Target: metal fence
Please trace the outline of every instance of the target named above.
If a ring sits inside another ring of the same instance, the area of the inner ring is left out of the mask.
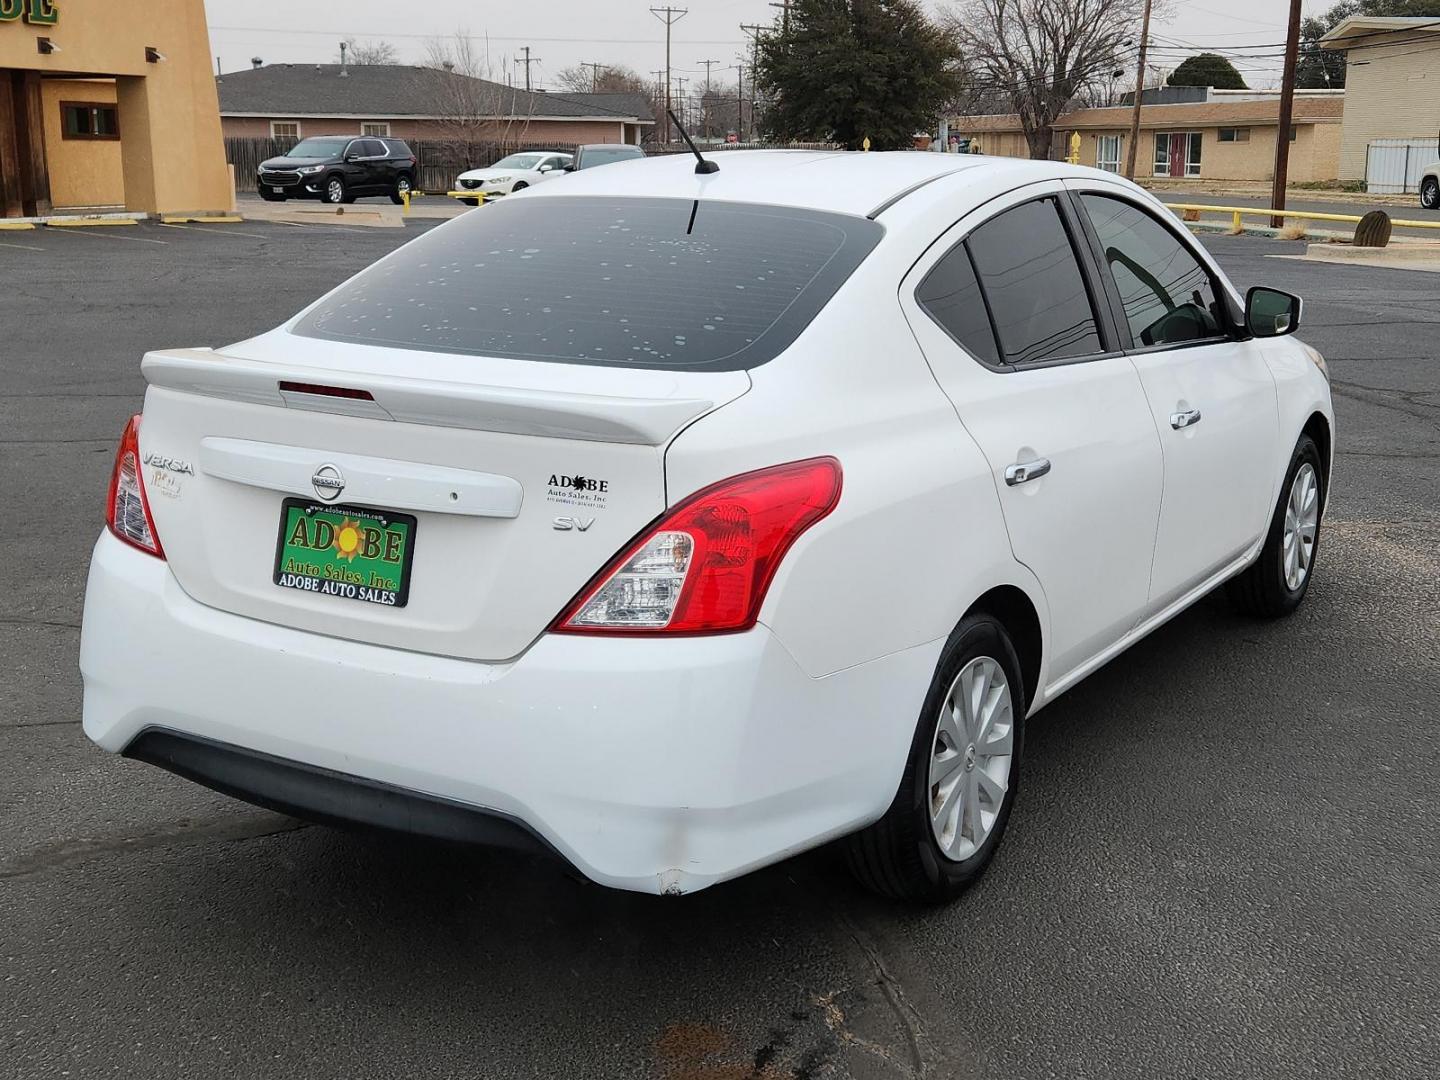
[[[453,189],[457,175],[467,170],[486,167],[508,154],[529,151],[550,151],[573,152],[577,144],[552,142],[525,144],[454,140],[417,140],[408,143],[418,159],[416,186],[422,192],[443,193]],[[226,138],[225,143],[227,161],[234,166],[237,192],[256,192],[258,165],[268,158],[282,155],[295,145],[296,139],[250,138]],[[712,144],[702,147],[704,153],[723,152],[739,149],[836,149],[831,143],[791,143],[779,148],[774,144],[745,143],[741,144]],[[667,145],[645,144],[643,148],[647,154],[657,155],[690,152],[682,142]]]
[[[1425,168],[1440,158],[1440,147],[1435,139],[1417,139],[1389,138],[1373,140],[1367,145],[1366,166],[1366,189],[1369,193],[1390,194],[1412,194],[1417,192]]]

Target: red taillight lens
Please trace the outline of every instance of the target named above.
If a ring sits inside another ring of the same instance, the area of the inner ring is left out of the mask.
[[[115,536],[147,553],[163,559],[164,555],[154,524],[144,486],[138,440],[141,417],[137,414],[129,420],[123,432],[117,452],[108,491],[106,510],[107,525]]]
[[[839,462],[829,456],[768,468],[722,481],[689,497],[648,528],[603,569],[554,622],[551,631],[575,633],[713,633],[746,630],[754,625],[771,580],[788,549],[804,531],[827,515],[839,500],[842,476]]]

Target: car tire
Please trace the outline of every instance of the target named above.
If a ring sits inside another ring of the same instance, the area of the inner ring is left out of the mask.
[[[1227,584],[1227,593],[1236,607],[1244,613],[1269,618],[1281,617],[1294,611],[1304,599],[1310,583],[1319,551],[1320,527],[1326,495],[1326,476],[1321,455],[1315,441],[1303,434],[1295,447],[1261,553],[1257,561]]]
[[[412,191],[412,179],[407,175],[402,175],[396,179],[395,189],[391,195],[391,202],[397,205],[403,205],[405,201],[404,195],[408,192]]]
[[[890,807],[879,821],[845,840],[845,856],[850,869],[865,887],[888,898],[938,904],[953,899],[977,880],[989,864],[1001,842],[1017,792],[1023,741],[1026,696],[1018,657],[1002,623],[986,613],[967,615],[949,638],[925,699],[899,787]],[[973,721],[972,690],[982,677],[987,680],[978,724]],[[1009,749],[1002,766],[998,756],[983,753],[985,746]],[[994,793],[1003,775],[1003,789],[997,800]],[[960,732],[960,747],[951,732]]]
[[[349,195],[344,180],[339,176],[332,176],[327,179],[321,196],[322,202],[329,204],[336,204],[353,201],[353,197]]]
[[[1422,181],[1420,189],[1420,202],[1422,207],[1429,210],[1440,209],[1440,180],[1434,177],[1425,177]]]
[[[525,189],[529,186],[527,182],[521,181],[516,181],[512,187],[511,192],[512,194]]]

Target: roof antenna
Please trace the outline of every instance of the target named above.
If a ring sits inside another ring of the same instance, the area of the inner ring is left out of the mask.
[[[716,162],[705,159],[701,154],[677,117],[672,110],[666,109],[670,119],[682,136],[697,160],[697,164],[694,173],[703,175],[717,173],[720,169]]]

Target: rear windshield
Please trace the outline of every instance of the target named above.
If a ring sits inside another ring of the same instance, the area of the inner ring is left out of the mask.
[[[413,241],[341,286],[294,325],[301,336],[418,350],[565,363],[682,370],[743,370],[766,363],[794,340],[877,243],[884,229],[865,218],[769,206],[676,199],[566,197],[509,200],[477,208]]]
[[[643,151],[637,149],[612,148],[614,149],[587,149],[582,151],[580,155],[580,168],[583,169],[611,163],[645,157]]]

